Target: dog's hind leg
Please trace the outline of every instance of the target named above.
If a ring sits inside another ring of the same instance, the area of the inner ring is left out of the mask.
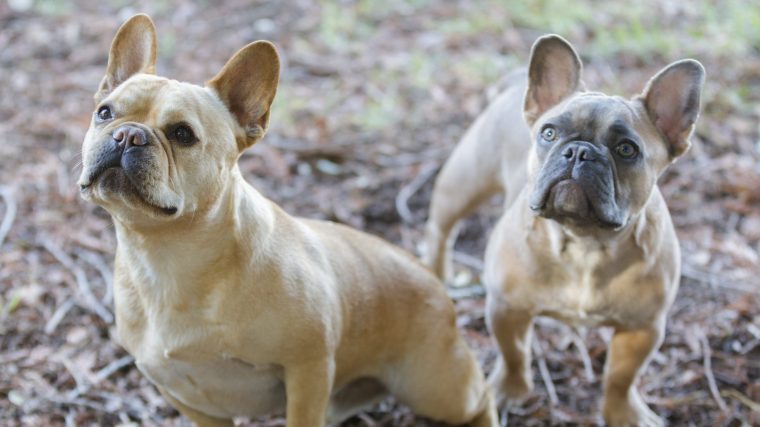
[[[367,409],[383,400],[388,394],[387,390],[378,380],[371,378],[360,378],[343,387],[332,396],[329,404],[327,421],[328,425],[336,425],[350,417],[362,411]]]
[[[176,399],[169,393],[161,387],[157,387],[159,391],[169,403],[183,415],[189,419],[199,427],[234,427],[234,423],[232,419],[225,419],[213,417],[205,414],[189,407]]]
[[[388,387],[393,395],[401,402],[409,405],[414,413],[453,425],[461,425],[465,424],[476,427],[498,427],[498,420],[492,395],[486,384],[476,359],[462,338],[458,336],[439,336],[422,343],[389,375]],[[453,327],[450,334],[459,334]]]
[[[497,145],[496,151],[484,156],[482,147],[477,144],[489,144],[489,141],[479,142],[481,124],[477,121],[459,143],[450,157],[444,165],[435,182],[425,234],[426,246],[424,257],[426,263],[438,277],[445,281],[450,279],[451,270],[450,251],[456,239],[456,226],[459,220],[471,213],[483,202],[501,190],[500,171],[501,154]]]

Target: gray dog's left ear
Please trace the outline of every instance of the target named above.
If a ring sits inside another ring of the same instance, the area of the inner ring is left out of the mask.
[[[583,85],[581,81],[582,64],[577,54],[568,41],[557,35],[547,35],[538,39],[532,47],[528,74],[529,80],[524,102],[523,115],[528,125],[532,126],[537,119],[546,111],[577,91],[583,90]]]
[[[676,158],[685,152],[690,146],[689,139],[693,130],[700,111],[700,99],[705,76],[705,69],[697,60],[685,59],[674,63],[664,68],[650,80],[640,97],[643,101],[652,122],[664,138],[668,146],[671,158]]]
[[[110,50],[106,74],[103,78],[98,91],[95,95],[95,101],[99,102],[115,89],[119,85],[133,75],[138,73],[155,74],[157,43],[156,29],[150,17],[145,14],[137,14],[129,19],[121,26],[113,40]]]
[[[245,46],[230,59],[218,74],[206,83],[210,87],[215,90],[218,95],[245,131],[247,137],[246,141],[239,141],[239,147],[241,151],[262,138],[268,126],[270,108],[275,96],[279,80],[280,63],[278,54],[273,44],[267,41],[258,41]]]

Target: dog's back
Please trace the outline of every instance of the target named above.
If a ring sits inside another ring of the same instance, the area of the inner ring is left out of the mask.
[[[456,237],[455,225],[457,221],[473,212],[479,205],[499,192],[505,193],[505,207],[510,205],[525,184],[527,175],[526,160],[531,146],[529,130],[522,117],[523,100],[527,84],[527,73],[524,68],[508,74],[498,85],[503,89],[468,129],[444,165],[436,180],[430,207],[430,217],[426,226],[426,262],[438,277],[445,279],[450,277],[449,267],[444,255]]]

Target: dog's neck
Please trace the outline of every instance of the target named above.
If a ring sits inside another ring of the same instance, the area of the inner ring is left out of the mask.
[[[583,250],[583,252],[590,254],[597,252],[607,253],[610,257],[614,258],[622,251],[636,250],[645,253],[657,253],[662,242],[661,224],[667,212],[663,212],[664,202],[656,187],[650,197],[650,202],[644,210],[632,214],[624,226],[616,230],[601,228],[581,228],[563,225],[554,220],[538,217],[534,218],[546,231],[550,239],[555,242],[552,246],[562,248],[572,245]]]
[[[213,271],[233,271],[237,268],[242,268],[239,261],[244,258],[250,260],[257,250],[265,246],[265,242],[274,227],[275,215],[273,204],[247,183],[235,167],[230,181],[212,206],[201,214],[189,214],[168,226],[145,228],[123,223],[114,218],[118,244],[116,262],[118,268],[130,271],[126,273],[137,286],[160,287],[166,292],[175,286],[178,291],[186,291]]]

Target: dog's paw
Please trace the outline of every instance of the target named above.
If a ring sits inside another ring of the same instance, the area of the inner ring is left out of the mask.
[[[488,380],[490,386],[493,391],[497,408],[506,409],[521,406],[524,401],[530,396],[533,389],[533,381],[529,374],[523,375],[507,375],[500,363],[489,377]]]
[[[634,393],[631,397],[626,400],[620,401],[609,400],[605,402],[603,414],[606,424],[610,427],[665,427],[665,421],[654,413],[642,400],[638,393]]]

